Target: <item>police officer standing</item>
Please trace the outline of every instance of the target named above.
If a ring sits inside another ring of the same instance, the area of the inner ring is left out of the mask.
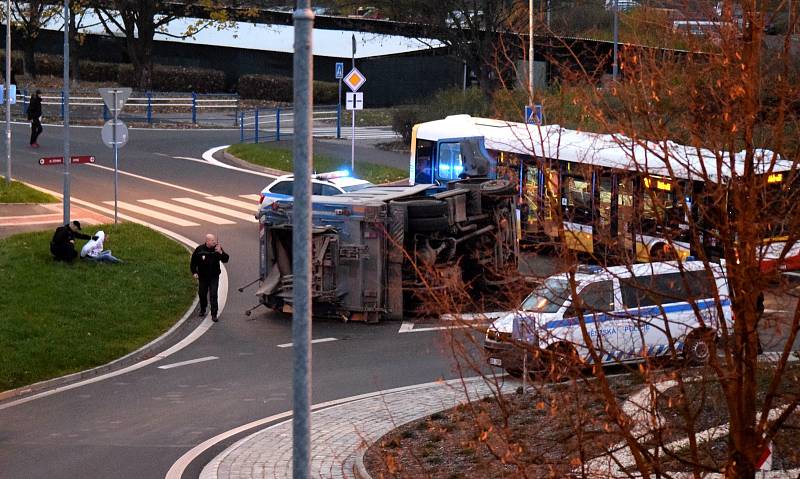
[[[229,255],[224,251],[214,235],[207,234],[204,243],[198,246],[192,254],[190,268],[192,275],[199,281],[198,290],[200,305],[200,317],[205,317],[210,301],[211,318],[214,322],[218,321],[218,285],[221,272],[220,263],[228,263]]]

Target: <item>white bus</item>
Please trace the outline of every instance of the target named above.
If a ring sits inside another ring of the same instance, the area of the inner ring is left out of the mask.
[[[705,181],[724,182],[730,177],[730,162],[716,160],[731,156],[672,142],[641,142],[619,135],[587,133],[551,125],[541,126],[458,115],[416,125],[412,133],[410,175],[412,183],[444,183],[464,176],[485,176],[510,179],[517,185],[521,223],[521,241],[533,246],[564,245],[574,251],[591,255],[599,260],[615,256],[645,261],[676,257],[683,260],[701,248],[711,257],[723,257],[710,213],[727,214],[727,200],[706,196]],[[792,162],[775,158],[772,152],[762,149],[756,156],[756,169],[766,183],[765,198],[759,199],[766,210],[798,204],[797,171]],[[784,211],[774,211],[769,215],[772,226],[762,249],[762,264],[783,269],[800,269],[800,245],[794,245],[778,265],[787,236],[778,218],[789,215]],[[689,223],[699,224],[711,234],[701,234],[701,244],[691,244]],[[732,156],[738,172],[743,168],[743,152]],[[704,201],[702,219],[699,206]]]

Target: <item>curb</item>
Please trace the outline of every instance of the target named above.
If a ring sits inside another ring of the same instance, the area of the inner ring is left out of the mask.
[[[372,479],[371,475],[368,472],[364,464],[364,456],[367,450],[365,449],[356,453],[354,468],[353,473],[357,479]]]

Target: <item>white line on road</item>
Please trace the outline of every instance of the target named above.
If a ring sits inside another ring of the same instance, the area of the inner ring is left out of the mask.
[[[207,202],[191,198],[173,198],[173,200],[186,204],[211,211],[220,214],[232,217],[254,223],[258,223],[258,220],[254,218],[254,213],[246,213],[214,205]]]
[[[276,179],[276,175],[272,175],[258,171],[238,167],[221,162],[215,159],[213,156],[217,151],[222,150],[229,147],[231,145],[225,145],[217,147],[208,150],[202,154],[202,158],[208,163],[213,165],[232,170],[247,173],[272,179]]]
[[[464,325],[455,325],[445,326],[431,327],[415,328],[415,324],[412,322],[403,322],[398,332],[399,333],[408,333],[427,332],[436,331],[458,329],[467,328],[470,326]]]
[[[207,199],[232,206],[254,211],[258,209],[257,199],[255,203],[242,201],[223,196],[210,196],[205,199]]]
[[[210,356],[206,357],[175,363],[169,364],[157,367],[160,369],[165,370],[187,365],[219,359],[218,357],[214,356]]]
[[[336,338],[328,337],[330,338],[324,338],[313,340],[311,342],[312,344],[328,342],[335,341],[339,340]],[[283,344],[277,345],[277,347],[282,348],[288,348],[293,346],[293,343],[287,343]]]
[[[178,185],[147,177],[119,170],[119,174],[132,177],[157,184],[170,187],[202,196],[210,196],[210,193],[207,193]],[[87,163],[88,166],[110,171],[114,171],[115,169],[92,163]]]
[[[188,216],[194,218],[215,224],[224,225],[236,224],[235,222],[222,218],[213,215],[207,214],[194,210],[155,199],[146,199],[142,200],[139,200],[139,202]]]
[[[199,224],[167,214],[125,202],[119,201],[118,203],[118,207],[136,213],[145,215],[161,221],[172,223],[176,225],[185,227],[194,226],[199,226]],[[106,201],[103,203],[114,206],[114,201]]]
[[[239,195],[239,197],[251,200],[255,202],[257,204],[260,198],[260,195],[256,194],[247,194],[245,195]]]

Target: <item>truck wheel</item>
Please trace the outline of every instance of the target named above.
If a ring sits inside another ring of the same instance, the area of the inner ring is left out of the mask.
[[[523,371],[518,369],[511,368],[509,369],[505,369],[506,373],[510,376],[514,378],[521,378],[523,374]]]
[[[709,330],[695,330],[689,334],[685,342],[683,350],[683,356],[690,364],[698,366],[707,364],[713,354],[716,354],[716,346],[713,332]]]
[[[482,183],[480,187],[482,193],[487,195],[498,196],[510,195],[515,193],[515,186],[510,181],[502,179],[492,180]]]
[[[425,200],[416,200],[404,202],[407,208],[408,218],[437,218],[447,215],[447,202],[436,200]]]
[[[445,230],[449,230],[449,222],[448,218],[444,216],[439,217],[419,218],[409,218],[408,222],[409,230],[413,232],[432,232]]]

